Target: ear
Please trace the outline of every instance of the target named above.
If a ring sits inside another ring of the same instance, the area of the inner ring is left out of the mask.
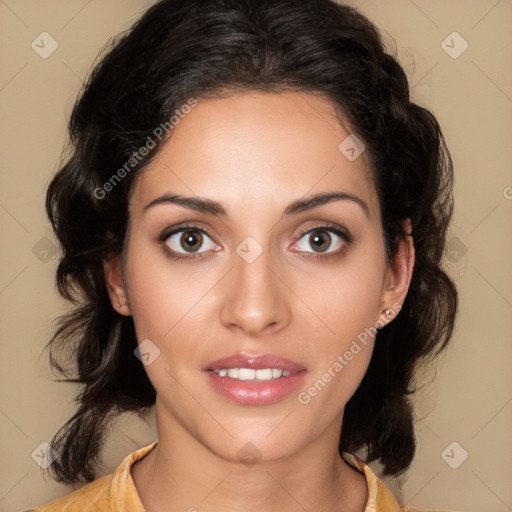
[[[107,288],[113,308],[120,314],[126,316],[132,315],[128,303],[127,294],[125,288],[123,276],[123,265],[120,257],[114,257],[104,260],[103,265]]]
[[[379,323],[385,325],[391,321],[399,312],[405,299],[411,281],[415,259],[415,252],[412,235],[412,227],[410,219],[406,219],[403,224],[404,229],[408,235],[404,239],[399,241],[396,253],[387,270],[382,291],[380,309],[380,316]]]

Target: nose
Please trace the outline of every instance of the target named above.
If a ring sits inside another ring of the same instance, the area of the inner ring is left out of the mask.
[[[272,263],[269,251],[264,250],[257,259],[249,263],[237,254],[232,255],[234,268],[223,282],[220,317],[222,324],[228,328],[241,330],[247,336],[256,337],[277,332],[289,324],[291,315],[289,304],[290,293],[283,283],[284,279],[280,276],[279,267]]]

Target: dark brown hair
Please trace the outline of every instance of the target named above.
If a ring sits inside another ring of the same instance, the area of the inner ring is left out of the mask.
[[[63,251],[56,275],[59,293],[75,305],[75,310],[62,318],[50,343],[50,362],[66,381],[80,384],[75,415],[58,431],[51,443],[59,456],[50,468],[55,479],[62,482],[93,481],[111,415],[125,411],[148,412],[155,402],[155,391],[140,361],[133,355],[137,344],[132,318],[119,315],[110,305],[102,264],[106,257],[122,254],[128,223],[128,198],[135,176],[149,164],[163,143],[155,134],[190,99],[252,91],[280,92],[290,90],[318,93],[328,98],[344,115],[368,151],[381,208],[388,258],[393,258],[399,239],[406,236],[401,221],[411,219],[416,260],[409,292],[399,315],[379,332],[368,372],[345,408],[340,449],[352,452],[365,449],[367,461],[380,460],[385,474],[398,475],[410,465],[415,451],[413,414],[409,397],[414,391],[414,369],[439,353],[451,337],[457,305],[457,291],[440,265],[452,209],[452,164],[436,119],[430,111],[410,102],[408,80],[394,57],[386,53],[378,31],[371,22],[355,10],[328,0],[162,0],[151,7],[127,33],[117,36],[94,69],[74,107],[69,124],[71,153],[48,187],[46,209]],[[157,146],[113,183],[113,176],[151,139]],[[74,366],[66,370],[53,354],[58,349],[67,353]]]

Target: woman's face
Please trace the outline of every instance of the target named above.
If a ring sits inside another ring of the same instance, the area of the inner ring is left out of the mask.
[[[350,138],[335,116],[331,102],[309,93],[239,94],[224,99],[202,100],[180,119],[164,148],[135,183],[129,204],[130,230],[125,254],[124,291],[117,267],[106,267],[114,307],[124,314],[132,314],[149,377],[157,392],[157,415],[171,429],[178,429],[221,457],[236,460],[244,450],[254,450],[262,460],[278,459],[325,438],[337,443],[345,405],[360,383],[371,359],[376,325],[385,323],[381,309],[396,309],[406,291],[402,267],[387,267],[379,204],[366,155]],[[189,199],[189,207],[172,199],[176,196]],[[328,201],[325,194],[340,194]]]

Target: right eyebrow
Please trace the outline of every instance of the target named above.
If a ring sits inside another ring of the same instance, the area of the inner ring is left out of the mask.
[[[150,208],[162,204],[176,204],[186,208],[217,216],[227,216],[227,212],[221,204],[215,201],[209,199],[197,197],[187,197],[176,194],[167,193],[153,200],[144,207],[144,212]]]

